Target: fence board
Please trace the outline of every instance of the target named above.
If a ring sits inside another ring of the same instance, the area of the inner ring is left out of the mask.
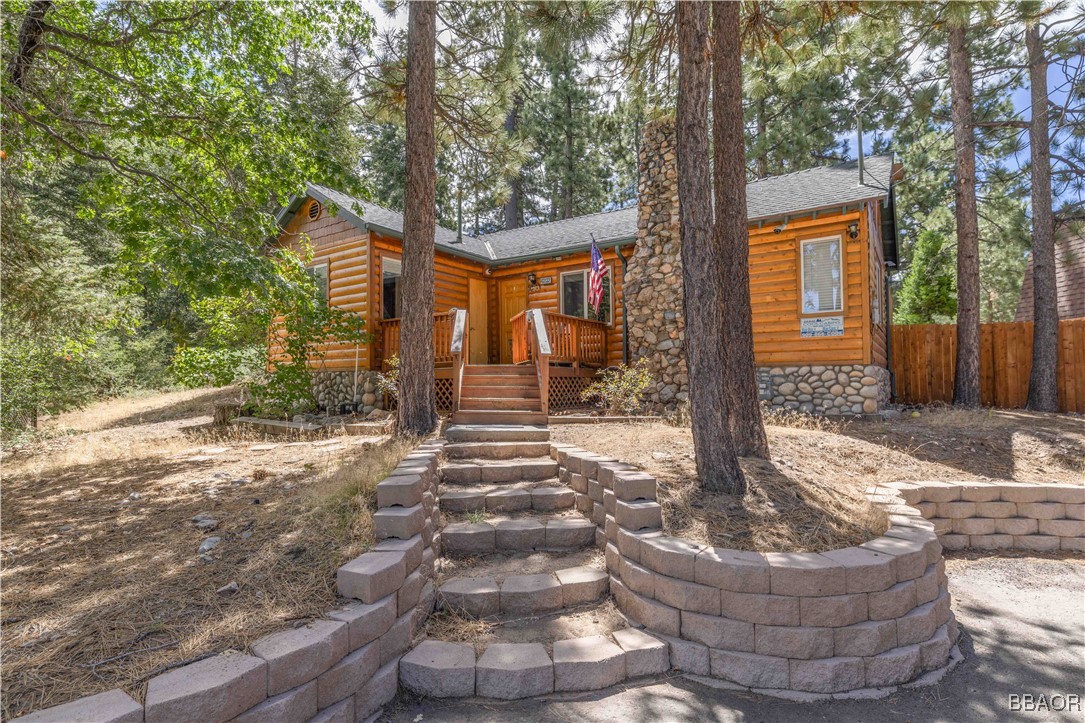
[[[900,325],[892,327],[891,365],[896,385],[896,402],[922,404],[934,402],[952,403],[955,371],[956,329],[954,325]],[[984,405],[1005,408],[1023,408],[1027,402],[1028,386],[1032,363],[1032,322],[982,323],[980,337],[980,378],[981,400]],[[1085,413],[1085,318],[1060,320],[1058,360],[1059,403],[1062,410]]]

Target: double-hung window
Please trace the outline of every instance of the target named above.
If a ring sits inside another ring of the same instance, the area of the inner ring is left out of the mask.
[[[844,312],[843,253],[841,237],[821,238],[800,241],[801,273],[801,308],[803,314],[840,313]]]
[[[594,310],[589,304],[588,300],[590,287],[590,269],[561,273],[560,278],[560,312],[566,315],[604,322],[610,324],[613,317],[613,301],[612,288],[613,268],[603,279],[603,298],[597,315]]]

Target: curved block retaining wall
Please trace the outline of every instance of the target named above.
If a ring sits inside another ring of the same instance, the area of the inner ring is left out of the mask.
[[[562,480],[574,488],[577,507],[599,525],[598,544],[604,549],[617,608],[669,643],[673,668],[719,678],[750,688],[832,694],[904,684],[947,664],[958,632],[950,604],[942,550],[935,526],[914,507],[925,499],[924,485],[897,485],[867,490],[870,497],[890,512],[891,529],[883,536],[862,545],[819,554],[755,553],[696,544],[661,533],[662,510],[656,502],[655,479],[617,460],[554,444],[551,453],[559,462]],[[934,495],[952,496],[947,485]]]
[[[18,722],[92,720],[104,723],[173,723],[184,719],[214,723],[228,721],[366,721],[397,694],[400,658],[407,652],[414,633],[432,610],[436,594],[432,581],[435,560],[440,548],[436,500],[438,459],[444,440],[434,440],[415,449],[377,488],[378,508],[374,521],[378,545],[339,569],[337,579],[339,594],[351,602],[304,626],[271,634],[252,643],[250,653],[226,652],[164,673],[150,680],[144,705],[117,689],[18,718]]]

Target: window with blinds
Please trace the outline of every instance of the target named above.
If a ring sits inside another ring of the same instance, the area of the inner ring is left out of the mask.
[[[801,242],[802,274],[802,314],[808,314],[843,311],[843,287],[842,242],[839,236],[827,239],[815,239]]]

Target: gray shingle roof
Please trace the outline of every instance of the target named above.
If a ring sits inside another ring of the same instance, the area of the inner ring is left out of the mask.
[[[886,154],[866,158],[864,162],[864,185],[859,185],[858,161],[814,168],[752,182],[747,185],[747,208],[750,221],[768,220],[824,209],[853,205],[866,200],[887,198],[893,173],[893,155]],[[638,212],[636,206],[472,237],[464,233],[462,243],[457,243],[456,231],[438,226],[436,230],[436,245],[443,250],[490,264],[500,264],[523,258],[556,255],[590,246],[592,235],[601,244],[632,239],[636,236]],[[404,231],[402,214],[316,184],[309,184],[310,194],[322,201],[335,203],[341,215],[361,226],[368,225],[400,237]]]

